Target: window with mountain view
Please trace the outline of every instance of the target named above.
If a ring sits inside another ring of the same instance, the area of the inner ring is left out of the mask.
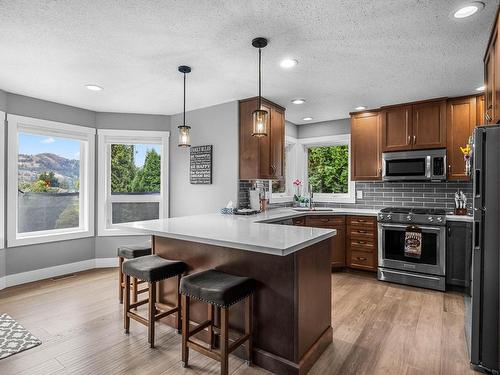
[[[99,130],[99,180],[104,182],[99,186],[99,231],[100,235],[126,234],[126,230],[118,226],[118,224],[140,221],[158,219],[166,216],[168,212],[167,207],[166,193],[167,189],[166,168],[167,164],[164,155],[167,155],[168,145],[168,133],[151,131],[133,131]]]
[[[18,232],[22,233],[70,228],[78,228],[80,223],[80,201],[79,197],[80,183],[80,157],[81,141],[20,132],[18,138]]]
[[[9,246],[15,246],[85,237],[93,235],[94,187],[94,161],[95,129],[91,128],[19,116],[8,114],[8,162],[7,239]]]

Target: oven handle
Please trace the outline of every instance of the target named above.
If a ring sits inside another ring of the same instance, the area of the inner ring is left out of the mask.
[[[410,225],[413,223],[411,223],[407,224],[409,225],[401,224],[393,224],[379,223],[379,226],[382,228],[405,228]],[[436,231],[440,231],[442,227],[433,227],[429,226],[415,225],[419,228],[427,230]]]

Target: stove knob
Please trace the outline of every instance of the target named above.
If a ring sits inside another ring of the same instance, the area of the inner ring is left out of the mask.
[[[393,219],[392,218],[392,215],[388,214],[390,215],[387,215],[386,219],[389,220]]]
[[[379,220],[383,221],[384,219],[384,215],[383,214],[379,214]]]
[[[435,219],[431,216],[429,216],[428,219],[429,222],[433,222],[434,220]]]
[[[437,217],[437,221],[440,223],[444,221],[443,220],[442,217]]]
[[[409,215],[406,217],[407,221],[411,221],[412,220],[412,216],[410,215]]]

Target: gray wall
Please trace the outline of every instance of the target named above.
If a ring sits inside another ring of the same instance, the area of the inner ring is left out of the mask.
[[[182,123],[182,114],[172,115],[171,122],[172,132],[170,140],[170,174],[169,178],[170,184],[170,217],[216,212],[230,200],[237,204],[238,184],[238,102],[235,101],[192,111],[186,113],[186,123],[191,126],[191,142],[192,146],[207,145],[213,145],[213,183],[209,185],[190,185],[189,180],[189,150],[177,147],[178,138],[177,127]]]
[[[335,120],[303,125],[297,125],[298,134],[298,138],[308,138],[325,136],[345,134],[350,134],[350,118]]]
[[[162,131],[166,131],[170,130],[170,116],[160,115],[134,114],[111,113],[107,112],[103,112],[101,113],[96,113],[96,127],[99,129],[139,130]]]
[[[6,109],[7,95],[4,91],[0,90],[0,109],[1,111],[5,111]]]
[[[285,135],[288,136],[295,138],[298,138],[298,126],[288,121],[285,121]]]

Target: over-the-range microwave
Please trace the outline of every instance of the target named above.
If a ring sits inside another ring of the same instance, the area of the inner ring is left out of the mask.
[[[387,181],[439,181],[446,180],[446,149],[435,149],[431,150],[421,150],[398,152],[387,152],[382,154],[382,180]]]

